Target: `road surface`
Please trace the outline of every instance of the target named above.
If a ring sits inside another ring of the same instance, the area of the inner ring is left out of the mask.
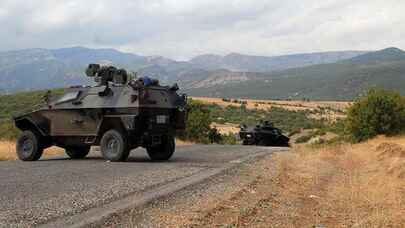
[[[193,180],[208,178],[216,173],[244,160],[255,157],[267,155],[278,149],[258,147],[209,145],[180,146],[171,160],[163,163],[151,162],[142,148],[132,152],[128,162],[114,163],[104,161],[98,152],[91,153],[85,160],[71,160],[66,157],[58,157],[32,162],[10,161],[0,162],[0,227],[11,226],[25,227],[38,225],[49,226],[55,226],[78,225],[78,222],[104,213],[108,210],[115,210],[124,204],[137,201],[142,202],[142,198],[149,199],[160,196],[153,193],[165,194],[176,190],[179,186],[193,184]]]

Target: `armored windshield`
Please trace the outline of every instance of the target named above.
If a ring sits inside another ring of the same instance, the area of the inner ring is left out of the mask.
[[[58,104],[71,101],[75,100],[79,97],[80,93],[80,91],[76,91],[74,92],[70,92],[65,94],[56,101],[56,104]]]

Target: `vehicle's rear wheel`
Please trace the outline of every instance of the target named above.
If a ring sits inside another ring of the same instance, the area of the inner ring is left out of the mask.
[[[129,148],[127,141],[127,139],[123,133],[117,130],[112,129],[104,133],[100,142],[100,149],[105,160],[108,160],[113,162],[124,161],[128,158],[130,149]]]
[[[42,147],[39,134],[30,130],[26,130],[21,133],[17,140],[16,146],[16,150],[18,158],[23,161],[35,161],[39,159],[42,155],[43,151],[43,147]]]
[[[152,161],[164,161],[169,160],[172,156],[175,150],[175,140],[173,136],[167,136],[162,138],[162,143],[156,146],[151,147],[147,147],[147,152]]]
[[[86,157],[90,151],[90,146],[73,146],[71,147],[66,147],[65,150],[66,154],[72,159],[82,159]]]

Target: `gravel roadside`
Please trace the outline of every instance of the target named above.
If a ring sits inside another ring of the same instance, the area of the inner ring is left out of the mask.
[[[241,164],[199,184],[181,190],[155,202],[149,204],[142,208],[133,209],[113,216],[104,221],[102,225],[98,224],[91,227],[212,227],[216,226],[223,227],[232,223],[236,216],[238,216],[251,206],[259,202],[262,197],[256,194],[256,185],[261,184],[266,180],[275,175],[278,169],[272,166],[278,165],[272,160],[272,156],[266,156],[258,160],[254,160]],[[234,204],[236,201],[238,205]]]

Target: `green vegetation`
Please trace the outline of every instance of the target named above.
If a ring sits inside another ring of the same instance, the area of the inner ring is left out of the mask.
[[[9,140],[16,138],[19,132],[15,127],[12,121],[12,116],[26,112],[34,109],[39,107],[39,105],[43,104],[44,99],[43,98],[47,91],[35,91],[33,92],[26,92],[18,93],[10,95],[4,95],[0,96],[0,139],[4,139]],[[52,90],[52,94],[58,95],[63,93],[63,89],[55,89],[57,90]]]
[[[218,129],[214,128],[211,128],[211,124],[213,121],[213,110],[212,106],[204,104],[200,102],[189,99],[188,106],[188,113],[187,126],[185,131],[179,133],[179,138],[183,140],[194,141],[192,142],[203,143],[233,144],[237,143],[235,136],[231,134],[225,135],[219,133]]]
[[[205,96],[214,95],[220,97],[247,97],[251,99],[265,99],[270,97],[273,99],[290,99],[331,100],[352,100],[360,95],[364,95],[370,87],[375,86],[387,89],[398,91],[405,96],[405,79],[404,75],[405,69],[405,52],[397,49],[387,49],[380,51],[366,54],[353,59],[327,64],[316,65],[270,73],[265,73],[262,75],[255,75],[255,73],[247,73],[253,79],[236,84],[231,84],[219,85],[207,88],[196,88],[189,92],[194,96]]]
[[[261,121],[266,120],[271,120],[275,126],[287,132],[299,131],[299,129],[303,129],[322,128],[326,127],[325,121],[321,120],[315,120],[308,117],[311,111],[291,111],[286,109],[274,107],[269,110],[247,109],[245,105],[241,105],[240,107],[231,105],[226,107],[222,107],[218,105],[213,104],[205,106],[211,111],[211,117],[214,122],[221,123],[228,123],[239,124],[243,123],[249,125],[253,125],[257,124]]]
[[[308,117],[311,113],[310,111],[291,111],[280,108],[272,108],[271,110],[247,109],[245,105],[239,100],[229,100],[233,103],[241,104],[241,106],[232,106],[223,107],[214,104],[210,105],[190,100],[189,105],[189,112],[187,125],[187,129],[178,135],[180,139],[202,143],[236,144],[237,142],[235,135],[231,134],[224,135],[219,133],[218,130],[210,127],[211,122],[240,124],[243,123],[250,125],[254,125],[263,120],[269,120],[273,121],[275,125],[286,132],[297,133],[302,129],[311,129],[315,128],[322,129],[326,129],[330,131],[341,131],[332,125],[324,124],[327,122],[320,120],[315,120]],[[34,109],[39,104],[43,103],[43,97],[47,91],[30,92],[18,93],[11,95],[0,96],[0,139],[11,140],[15,139],[19,132],[14,126],[12,122],[11,115],[20,113]],[[53,94],[59,94],[64,91],[60,89],[52,91]]]
[[[306,143],[313,137],[310,133],[309,135],[305,135],[297,138],[295,141],[295,143],[299,144],[304,143]]]
[[[346,130],[350,136],[350,139],[355,142],[364,141],[380,134],[391,135],[397,134],[403,131],[405,127],[404,123],[405,119],[405,98],[401,97],[399,93],[380,89],[371,89],[365,97],[358,99],[352,107],[348,110],[348,114],[346,122]]]
[[[210,143],[224,144],[229,145],[233,145],[237,144],[237,140],[234,134],[230,133],[226,134],[220,134],[220,132],[215,128],[211,128],[209,131],[208,136]]]
[[[19,131],[14,125],[11,120],[2,120],[4,121],[0,121],[0,141],[1,139],[6,140],[11,140],[16,138],[19,132]]]
[[[211,128],[210,127],[211,122],[210,111],[201,103],[190,100],[188,106],[188,117],[185,131],[179,133],[179,138],[183,140],[188,140],[201,143],[209,143],[210,141],[209,137]]]
[[[327,128],[318,129],[311,132],[309,134],[298,137],[295,141],[295,143],[299,144],[302,143],[306,143],[312,139],[318,136],[322,136],[326,134],[326,132],[328,132],[330,128],[329,128],[325,127]],[[319,141],[322,141],[318,143],[322,143],[325,141],[321,140]]]
[[[0,119],[8,119],[14,114],[21,113],[19,112],[24,112],[26,110],[31,110],[35,108],[38,104],[42,103],[43,99],[44,94],[45,96],[45,91],[36,91],[34,92],[29,92],[17,93],[12,95],[8,95],[0,96]]]

